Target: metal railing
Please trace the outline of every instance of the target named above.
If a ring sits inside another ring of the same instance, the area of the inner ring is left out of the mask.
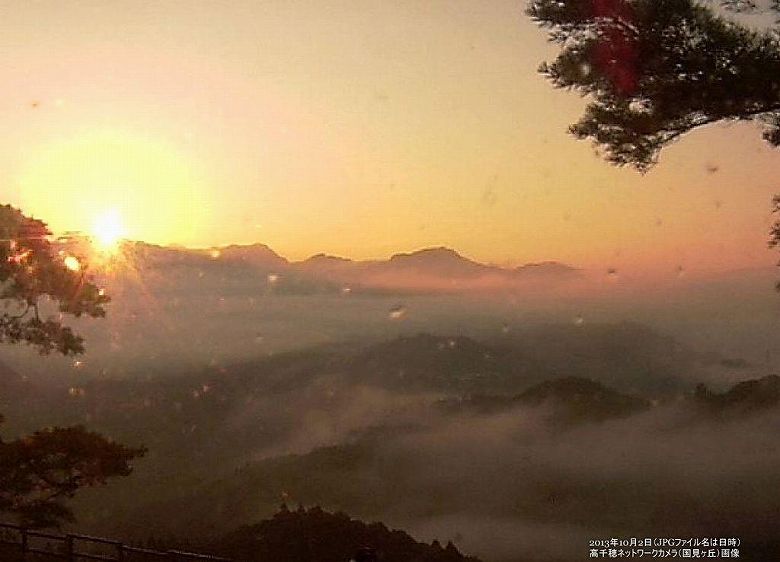
[[[92,560],[107,562],[144,562],[152,560],[159,561],[192,562],[234,562],[229,559],[211,555],[174,550],[163,551],[133,546],[115,540],[79,534],[60,534],[31,529],[8,523],[0,523],[0,545],[4,545],[7,550],[14,550],[18,555],[20,560],[58,559],[73,562]],[[5,561],[5,557],[0,551],[0,558]],[[79,550],[86,547],[92,551]]]

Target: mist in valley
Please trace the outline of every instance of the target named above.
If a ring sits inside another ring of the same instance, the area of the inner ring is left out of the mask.
[[[778,354],[772,344],[780,316],[771,287],[772,269],[752,271],[709,279],[675,278],[652,289],[634,280],[583,270],[546,277],[542,286],[526,279],[480,289],[432,291],[430,285],[415,288],[413,271],[398,288],[339,283],[312,274],[285,288],[293,266],[276,269],[210,258],[178,270],[145,266],[143,284],[126,272],[105,280],[117,295],[105,320],[78,321],[90,351],[77,359],[40,358],[31,350],[3,348],[3,407],[6,433],[22,433],[42,426],[81,424],[125,443],[149,447],[131,476],[101,489],[84,490],[73,500],[79,530],[134,538],[191,536],[216,537],[273,515],[281,504],[315,506],[404,529],[419,540],[452,541],[460,550],[486,561],[579,560],[588,554],[588,540],[634,536],[738,536],[757,554],[778,549],[772,516],[780,499],[774,491],[780,460],[774,436],[779,426]],[[759,386],[730,390],[739,383],[752,380]]]
[[[20,2],[3,12],[0,138],[0,559],[31,560],[29,550],[51,538],[24,532],[33,528],[105,537],[101,559],[131,562],[123,545],[216,554],[237,562],[564,562],[620,557],[606,548],[612,539],[731,539],[745,562],[780,560],[780,307],[779,293],[780,0],[460,0],[329,2],[193,2],[125,0],[118,2]],[[60,537],[64,557],[90,540]],[[646,548],[630,557],[671,557]]]

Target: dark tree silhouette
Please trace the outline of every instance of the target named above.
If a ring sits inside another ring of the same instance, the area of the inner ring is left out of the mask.
[[[656,163],[661,149],[696,127],[723,121],[759,121],[764,125],[763,138],[773,146],[780,146],[780,21],[770,19],[780,17],[780,0],[728,0],[704,2],[693,0],[531,0],[526,13],[539,25],[548,31],[549,39],[561,47],[554,62],[541,64],[540,70],[556,87],[574,90],[590,99],[583,116],[569,129],[578,139],[590,139],[609,162],[618,166],[630,165],[643,173]],[[725,16],[727,12],[763,12],[770,26],[766,29],[752,29]],[[778,220],[771,233],[770,245],[780,245],[780,224]],[[775,212],[780,208],[780,203],[775,200]]]
[[[105,315],[104,305],[109,302],[109,297],[87,280],[85,270],[75,256],[70,256],[56,249],[49,240],[51,233],[42,221],[24,216],[19,210],[3,204],[0,208],[0,299],[5,305],[5,311],[0,316],[0,343],[26,343],[34,346],[42,353],[47,354],[55,351],[64,355],[84,353],[83,339],[58,321],[41,317],[42,301],[47,300],[58,307],[60,312],[78,317],[82,316],[101,317]]]
[[[773,145],[780,145],[780,36],[775,29],[763,31],[753,30],[725,18],[713,9],[693,0],[533,0],[526,11],[531,18],[548,31],[550,40],[560,45],[561,51],[554,62],[541,64],[540,70],[556,87],[572,89],[592,98],[579,122],[571,126],[571,132],[580,139],[590,139],[605,152],[606,159],[617,165],[631,165],[643,172],[654,164],[661,149],[690,130],[713,122],[759,120],[765,124],[764,138]],[[733,1],[721,3],[733,9],[749,10],[751,2]]]
[[[55,352],[65,355],[84,353],[83,339],[57,320],[40,318],[43,299],[55,304],[61,313],[78,317],[82,315],[102,317],[109,298],[87,279],[83,266],[74,257],[58,252],[49,239],[50,233],[44,222],[24,216],[18,209],[5,205],[0,207],[0,298],[6,306],[0,318],[0,343],[28,343],[44,354]],[[78,425],[67,428],[48,428],[11,441],[0,440],[0,513],[12,513],[24,524],[34,526],[52,526],[72,518],[72,513],[61,501],[72,496],[79,488],[103,484],[109,477],[127,475],[131,470],[131,460],[143,454],[145,449],[129,448],[111,441]]]
[[[105,484],[108,477],[128,475],[131,471],[131,460],[143,454],[145,450],[129,448],[109,440],[80,426],[64,428],[58,427],[40,430],[28,436],[8,442],[0,441],[0,512],[13,513],[24,525],[36,527],[57,526],[60,522],[73,519],[72,513],[61,501],[72,497],[79,488]]]

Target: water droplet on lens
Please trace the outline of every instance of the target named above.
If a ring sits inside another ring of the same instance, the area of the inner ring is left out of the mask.
[[[388,315],[390,319],[394,320],[398,320],[403,318],[406,314],[407,310],[405,306],[401,305],[397,305],[389,310],[389,314]]]

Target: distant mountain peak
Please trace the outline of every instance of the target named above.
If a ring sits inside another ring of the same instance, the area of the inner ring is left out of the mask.
[[[349,294],[353,292],[448,293],[467,291],[488,291],[506,288],[525,283],[526,287],[541,283],[545,290],[548,284],[576,279],[579,271],[568,265],[552,261],[529,264],[513,269],[475,261],[446,246],[428,247],[405,253],[396,253],[388,259],[359,260],[323,253],[317,253],[301,261],[291,262],[263,243],[235,244],[194,249],[172,245],[164,246],[142,242],[127,242],[123,243],[123,254],[132,258],[138,268],[160,271],[161,280],[167,273],[163,270],[169,266],[177,268],[171,275],[181,275],[181,271],[193,271],[201,278],[205,275],[224,279],[240,270],[248,275],[261,272],[273,275],[285,274],[284,279],[274,278],[275,290],[288,293],[307,294],[322,292]]]
[[[333,255],[322,253],[318,253],[307,258],[299,263],[302,265],[332,265],[354,263],[351,259]]]
[[[580,271],[579,269],[564,263],[552,260],[547,261],[532,262],[516,267],[514,271],[553,272],[571,272],[571,273]]]
[[[479,276],[485,273],[495,271],[502,271],[495,268],[479,263],[463,256],[455,250],[445,247],[433,247],[419,250],[409,253],[399,253],[392,256],[386,263],[387,267],[409,269],[426,274],[448,278],[471,277]]]
[[[473,263],[477,263],[463,256],[453,249],[442,246],[437,247],[429,247],[406,253],[398,253],[393,255],[389,261],[420,260],[452,260]]]
[[[280,265],[287,264],[288,260],[278,254],[265,244],[259,243],[252,243],[254,244],[240,245],[235,244],[212,249],[219,253],[220,257],[231,259],[236,259],[246,261],[257,262],[274,263]]]

